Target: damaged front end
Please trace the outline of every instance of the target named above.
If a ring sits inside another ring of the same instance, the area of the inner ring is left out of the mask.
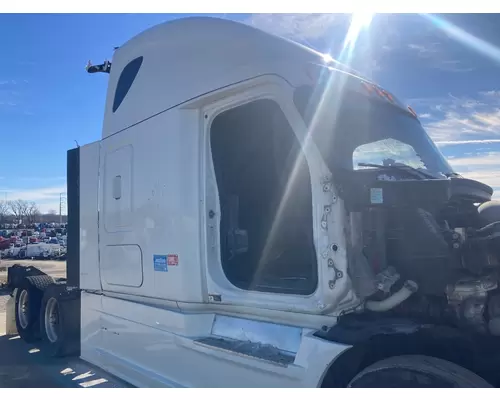
[[[449,324],[477,332],[499,335],[500,309],[500,293],[498,286],[500,267],[500,203],[491,201],[492,189],[477,182],[464,179],[380,181],[377,177],[380,171],[364,171],[362,183],[360,177],[344,181],[342,192],[350,214],[362,220],[361,230],[362,234],[360,251],[352,249],[352,258],[362,258],[364,262],[351,265],[364,266],[363,287],[368,289],[357,293],[365,299],[363,312],[384,313],[392,316],[409,317],[426,322]],[[374,203],[373,190],[381,192],[384,199]],[[359,280],[359,273],[351,273],[351,280]],[[464,186],[470,187],[469,197],[463,193]],[[489,216],[485,216],[484,209],[489,209]]]
[[[324,83],[297,88],[294,103],[311,130],[311,136],[332,174],[335,190],[345,210],[344,229],[347,242],[348,273],[353,290],[362,303],[361,307],[342,312],[351,318],[357,314],[404,318],[419,322],[450,325],[482,334],[500,335],[500,203],[492,200],[493,190],[482,183],[462,178],[454,172],[425,131],[412,110],[402,106],[390,94],[374,86],[365,93],[361,89],[372,84],[355,79],[332,85],[333,75],[324,74]]]

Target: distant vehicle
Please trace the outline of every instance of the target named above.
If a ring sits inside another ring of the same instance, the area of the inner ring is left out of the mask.
[[[19,258],[19,254],[22,248],[23,247],[19,246],[16,245],[8,249],[5,256],[11,258]]]
[[[10,248],[11,241],[9,239],[2,237],[0,237],[0,250],[5,250]]]

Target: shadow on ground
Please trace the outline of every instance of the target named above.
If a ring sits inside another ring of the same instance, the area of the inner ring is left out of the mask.
[[[0,387],[5,388],[51,388],[60,387],[60,383],[56,382],[54,377],[47,376],[47,372],[44,371],[43,364],[38,363],[40,357],[37,357],[36,347],[32,347],[22,342],[19,336],[9,336],[5,335],[0,337]]]
[[[59,388],[96,387],[100,388],[107,387],[131,387],[122,381],[112,378],[102,370],[93,367],[76,357],[56,358],[44,357],[43,350],[38,347],[39,343],[27,344],[18,335],[2,335],[0,339],[0,388]]]

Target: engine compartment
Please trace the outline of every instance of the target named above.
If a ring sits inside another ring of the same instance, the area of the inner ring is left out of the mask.
[[[447,324],[485,334],[500,336],[500,202],[492,200],[493,190],[487,185],[460,177],[437,179],[409,179],[399,173],[392,174],[378,169],[356,170],[346,176],[338,186],[345,203],[350,220],[350,230],[361,232],[360,243],[351,243],[350,256],[350,273],[354,288],[360,298],[364,299],[363,313],[381,313],[414,318],[423,322]]]

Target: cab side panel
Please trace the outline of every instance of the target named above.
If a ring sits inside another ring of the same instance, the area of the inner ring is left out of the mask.
[[[203,302],[200,266],[199,201],[198,112],[173,110],[140,123],[102,141],[100,176],[102,189],[100,195],[101,222],[99,226],[101,283],[103,290],[113,292],[174,301]]]

